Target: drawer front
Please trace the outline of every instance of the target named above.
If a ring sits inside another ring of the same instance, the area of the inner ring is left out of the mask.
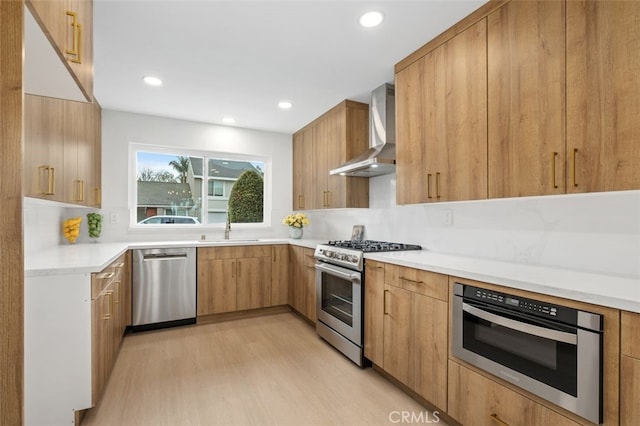
[[[126,255],[125,253],[100,272],[92,274],[92,300],[95,300],[101,292],[102,293],[112,282],[121,281],[124,274]]]
[[[525,425],[532,426],[578,426],[576,422],[526,397],[455,362],[450,360],[449,365],[448,414],[465,426]]]
[[[640,359],[640,314],[623,311],[621,317],[621,354],[635,358]]]
[[[448,276],[428,271],[388,264],[385,265],[385,283],[389,285],[402,288],[412,292],[439,299],[444,301],[448,301]]]
[[[260,245],[256,246],[245,246],[223,247],[206,247],[198,248],[197,255],[199,260],[237,259],[241,258],[262,257],[271,257],[271,245]]]

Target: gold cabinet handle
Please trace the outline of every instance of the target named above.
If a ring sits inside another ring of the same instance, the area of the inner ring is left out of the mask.
[[[42,195],[55,195],[55,168],[50,166],[38,166],[39,170],[47,172],[47,179],[46,190],[40,188],[41,178],[39,175],[38,181],[39,181],[38,185],[39,191]]]
[[[97,275],[97,279],[103,280],[104,279],[110,279],[115,275],[114,272],[109,272],[107,273],[102,273]]]
[[[114,304],[119,304],[120,302],[120,293],[121,295],[120,288],[121,282],[119,281],[115,281],[114,284],[115,287],[117,287],[117,291],[118,297],[115,299]]]
[[[440,199],[440,172],[437,172],[436,175],[436,198]]]
[[[493,413],[490,416],[491,419],[495,422],[503,426],[509,426],[509,424],[503,421],[499,418],[497,414]]]
[[[323,191],[323,207],[328,207],[328,192],[330,191]]]
[[[384,267],[380,266],[369,265],[365,265],[366,268],[381,269],[385,268]]]
[[[576,177],[576,159],[578,151],[578,149],[576,148],[574,148],[572,158],[572,166],[573,170],[572,174],[573,186],[575,187],[579,186],[578,185]]]
[[[329,207],[331,206],[332,196],[331,198],[332,193],[331,191],[327,191],[327,206],[325,207]]]
[[[112,265],[116,268],[120,268],[124,267],[125,263],[123,262],[122,262]]]
[[[383,315],[388,315],[389,313],[387,309],[387,295],[389,292],[389,290],[384,290],[383,297]]]
[[[238,268],[237,275],[239,279],[241,275],[241,261],[238,261],[237,270]]]
[[[553,154],[551,164],[551,176],[552,184],[553,188],[558,188],[558,186],[556,180],[556,166],[558,154],[557,152],[553,152]]]
[[[399,279],[403,281],[414,282],[412,283],[420,284],[425,283],[421,280],[419,281],[415,280],[400,276]]]
[[[83,182],[80,180],[75,180],[73,181],[75,192],[73,201],[83,201],[83,191],[84,193]]]
[[[97,206],[101,205],[101,188],[96,187],[94,188],[95,196],[95,205]]]
[[[109,298],[108,303],[108,307],[109,309],[107,314],[106,312],[103,318],[105,320],[109,320],[112,316],[113,310],[113,291],[110,291],[105,294],[106,295],[104,296]]]
[[[432,174],[427,174],[427,198],[430,199],[432,198],[430,191],[431,185],[431,178]]]
[[[234,278],[235,276],[236,265],[236,261],[233,261],[232,264],[232,271],[231,269],[232,274],[231,277]]]
[[[302,195],[298,195],[298,209],[303,209],[304,207],[304,196]]]
[[[78,21],[77,17],[77,13],[70,11],[66,11],[66,15],[72,18],[70,26],[71,25],[73,32],[72,49],[65,49],[65,54],[70,55],[68,58],[70,62],[81,64],[82,62],[82,25]]]

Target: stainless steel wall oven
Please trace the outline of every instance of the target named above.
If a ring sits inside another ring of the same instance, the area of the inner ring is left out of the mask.
[[[455,283],[453,300],[452,349],[455,356],[595,423],[602,423],[602,316],[584,311],[467,285]]]

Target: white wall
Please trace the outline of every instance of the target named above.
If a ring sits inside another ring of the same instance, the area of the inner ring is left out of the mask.
[[[632,191],[556,196],[518,198],[464,202],[395,206],[395,173],[370,179],[370,209],[322,210],[308,212],[312,223],[304,230],[306,238],[336,239],[349,239],[353,224],[365,224],[365,238],[419,244],[432,251],[539,265],[605,273],[640,279],[640,191]]]

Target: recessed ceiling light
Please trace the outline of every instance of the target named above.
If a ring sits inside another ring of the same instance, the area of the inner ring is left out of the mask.
[[[382,13],[377,11],[371,11],[362,15],[359,19],[360,25],[366,28],[376,27],[382,22],[384,17]]]
[[[292,107],[292,103],[288,101],[282,101],[278,103],[278,107],[282,109],[291,109]]]
[[[163,84],[161,80],[159,78],[151,76],[145,76],[144,78],[143,76],[143,81],[147,84],[153,86],[160,86]]]
[[[236,122],[236,120],[234,118],[230,117],[225,117],[221,120],[226,124],[235,124]]]

